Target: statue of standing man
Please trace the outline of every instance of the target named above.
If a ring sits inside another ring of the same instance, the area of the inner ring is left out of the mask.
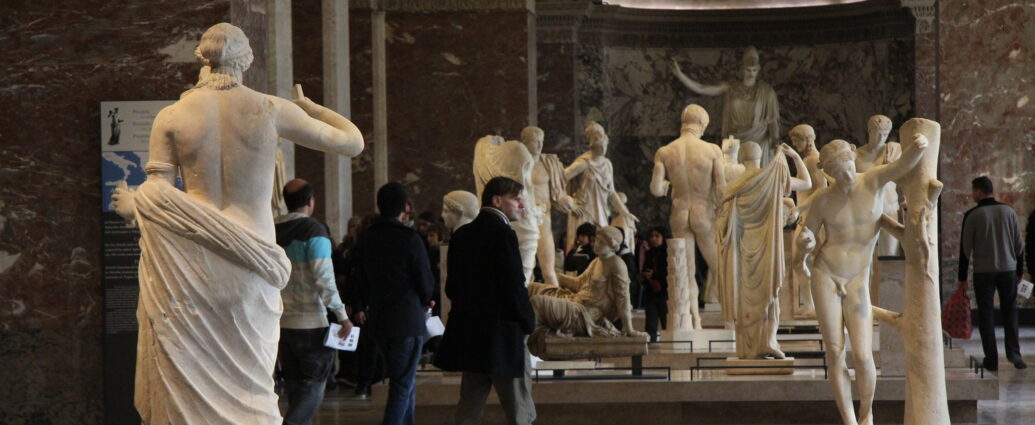
[[[710,96],[725,95],[721,134],[723,138],[732,136],[744,142],[753,141],[762,147],[762,166],[766,165],[772,157],[775,149],[779,142],[779,105],[775,91],[769,84],[757,78],[761,68],[758,51],[753,47],[749,47],[744,51],[741,72],[741,80],[720,83],[716,85],[701,84],[685,75],[676,61],[672,60],[672,70],[678,80],[685,86],[696,93]]]

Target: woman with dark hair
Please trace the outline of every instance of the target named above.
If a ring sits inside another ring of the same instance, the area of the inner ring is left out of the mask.
[[[666,329],[667,302],[668,298],[667,289],[667,275],[668,269],[666,240],[672,237],[668,229],[662,226],[651,228],[648,238],[649,249],[646,253],[639,279],[643,287],[641,291],[643,304],[646,315],[645,329],[650,337],[650,342],[656,342],[659,321],[662,329]]]

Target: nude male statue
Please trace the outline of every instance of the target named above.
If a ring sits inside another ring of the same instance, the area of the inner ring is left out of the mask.
[[[812,196],[828,185],[827,179],[819,168],[819,152],[816,148],[815,143],[816,134],[813,128],[807,124],[799,124],[791,129],[789,133],[792,145],[802,158],[805,166],[810,176],[812,185],[810,189],[796,191],[798,211],[803,212],[808,210]],[[815,309],[809,283],[809,266],[811,262],[811,257],[801,250],[796,243],[792,243],[789,268],[791,276],[792,305],[794,318],[807,319],[815,318]],[[792,241],[797,240],[801,233],[805,222],[799,219],[792,237]]]
[[[901,157],[902,149],[899,143],[887,141],[892,128],[892,121],[885,115],[874,115],[869,118],[867,128],[868,139],[866,144],[856,149],[855,165],[859,172],[864,172],[876,166],[887,164],[893,162]],[[882,201],[884,213],[895,219],[899,219],[899,199],[896,182],[888,182],[882,189]],[[883,228],[880,232],[877,247],[878,255],[884,255],[889,256],[898,255],[899,241]]]
[[[539,225],[539,237],[536,255],[544,282],[554,286],[558,285],[557,275],[555,267],[556,261],[556,249],[552,231],[551,208],[556,203],[561,211],[567,213],[574,200],[565,192],[564,177],[564,167],[556,154],[542,154],[543,143],[545,134],[539,127],[529,126],[523,129],[521,133],[521,140],[532,156],[535,163],[531,178],[532,184],[531,193],[534,206],[539,208],[542,214],[542,218]]]
[[[821,332],[826,345],[827,362],[831,369],[831,386],[844,423],[848,425],[873,423],[871,409],[876,379],[872,350],[873,319],[869,290],[872,257],[883,212],[881,190],[886,183],[901,178],[916,166],[928,144],[928,139],[917,133],[898,161],[875,167],[864,173],[855,173],[855,154],[847,141],[833,140],[820,149],[820,167],[834,180],[832,184],[814,195],[805,218],[805,228],[797,241],[806,252],[813,251],[814,258],[811,279],[811,286]],[[844,330],[846,326],[852,345],[860,405],[858,421],[855,417],[850,387],[851,381],[845,361]],[[825,240],[818,247],[814,234],[825,230]]]
[[[141,233],[139,324],[135,405],[145,423],[180,424],[281,424],[273,378],[282,308],[280,290],[287,282],[291,264],[276,241],[271,207],[275,157],[280,136],[310,148],[351,157],[358,155],[365,145],[360,131],[348,119],[303,97],[290,101],[253,91],[240,83],[253,57],[245,34],[232,24],[220,23],[204,32],[195,54],[204,64],[197,84],[156,116],[151,133],[147,181],[135,191],[117,190],[116,210],[121,216],[139,221]],[[182,176],[185,192],[172,186],[177,174]]]
[[[687,239],[687,265],[690,278],[691,310],[695,329],[700,329],[700,319],[697,300],[698,292],[694,275],[696,267],[693,247],[695,243],[712,271],[717,263],[717,252],[714,223],[719,202],[726,190],[726,167],[723,154],[719,147],[700,139],[709,121],[708,113],[700,105],[692,104],[685,107],[681,115],[681,136],[656,152],[650,190],[655,197],[664,197],[671,186],[672,207],[670,219],[670,225],[674,238]],[[704,289],[708,299],[715,300],[714,273],[710,273]],[[732,306],[723,306],[724,310]]]

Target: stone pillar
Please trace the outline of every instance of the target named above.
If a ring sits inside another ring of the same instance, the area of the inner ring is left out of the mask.
[[[904,306],[905,280],[905,259],[881,259],[875,261],[875,272],[884,296],[880,302],[873,301],[874,305],[893,311],[902,311]],[[880,362],[878,366],[882,377],[905,377],[905,351],[901,335],[888,326],[881,324],[879,330]]]
[[[385,27],[385,11],[381,4],[377,4],[372,12],[372,35],[371,39],[372,49],[372,64],[374,103],[373,115],[374,119],[374,192],[388,182],[387,112],[386,48]]]
[[[673,332],[694,330],[693,319],[690,309],[690,303],[697,300],[691,300],[690,292],[690,277],[687,265],[687,240],[682,238],[672,238],[667,241],[668,249],[668,274],[667,278],[669,299],[668,303],[667,330]]]
[[[323,70],[324,106],[336,111],[346,117],[351,118],[349,58],[349,9],[347,0],[322,0]],[[347,230],[347,223],[352,214],[352,178],[351,159],[331,153],[324,153],[325,194],[325,221],[329,228],[333,242],[339,241]]]
[[[538,126],[538,95],[537,62],[538,52],[537,48],[536,25],[537,16],[535,10],[535,2],[532,0],[527,0],[527,7],[528,9],[526,30],[527,34],[528,52],[526,57],[526,61],[528,70],[528,125],[533,126]]]

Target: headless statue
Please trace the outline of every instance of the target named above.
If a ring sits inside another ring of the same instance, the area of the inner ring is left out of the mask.
[[[823,173],[819,168],[819,153],[815,145],[815,131],[809,124],[800,124],[791,129],[789,135],[793,147],[803,159],[805,167],[809,174],[812,183],[809,189],[796,191],[798,210],[803,214],[807,212],[812,196],[821,189],[827,187],[828,182]],[[815,319],[815,310],[809,283],[809,270],[812,258],[800,249],[797,243],[792,243],[789,267],[790,271],[793,309],[793,317],[800,319]],[[797,221],[792,241],[797,240],[805,224],[801,219]]]
[[[614,187],[613,168],[611,161],[606,157],[609,139],[602,126],[592,120],[583,131],[590,149],[576,158],[564,171],[564,178],[568,183],[569,193],[573,199],[568,219],[567,230],[566,251],[574,247],[578,227],[584,223],[591,223],[599,227],[608,226],[612,210],[625,217],[629,223],[638,221],[621,201]]]
[[[886,142],[893,126],[891,120],[883,115],[874,115],[869,118],[867,127],[868,131],[868,140],[866,144],[856,149],[855,165],[858,172],[864,172],[876,166],[883,165],[893,162],[900,158],[902,154],[901,144],[894,142]],[[881,195],[884,213],[899,221],[899,199],[896,182],[889,182],[884,185]],[[882,229],[879,233],[877,248],[878,255],[891,256],[898,255],[899,249],[899,242],[887,231]]]
[[[656,152],[650,190],[655,197],[665,196],[671,187],[672,208],[669,222],[674,238],[687,239],[686,260],[687,268],[690,279],[690,306],[694,329],[701,329],[697,299],[698,293],[695,275],[696,266],[693,245],[697,245],[711,271],[717,264],[717,251],[715,235],[715,211],[726,188],[726,163],[719,146],[700,140],[709,121],[708,113],[700,106],[693,104],[686,107],[681,114],[681,136]],[[705,289],[709,299],[714,299],[714,273],[709,273]],[[722,305],[724,310],[731,306]]]
[[[531,174],[532,193],[535,205],[542,213],[542,218],[539,225],[539,236],[536,257],[545,283],[556,286],[558,282],[555,266],[556,262],[556,249],[552,231],[551,209],[555,203],[563,212],[567,212],[574,201],[565,193],[564,167],[556,155],[542,153],[544,134],[543,130],[537,127],[530,126],[524,128],[521,133],[521,140],[531,155],[535,164]]]
[[[735,305],[735,313],[724,307],[724,319],[728,322],[735,318],[737,356],[741,359],[785,358],[775,338],[779,325],[779,293],[784,275],[784,252],[783,233],[786,205],[784,198],[793,190],[808,190],[812,183],[807,169],[798,154],[787,145],[780,145],[779,150],[782,155],[772,161],[764,168],[760,168],[761,150],[757,144],[749,142],[743,145],[745,171],[739,178],[728,185],[719,214],[717,225],[720,254],[716,273],[723,289],[722,298],[725,305]],[[795,162],[799,177],[791,177],[784,154]]]
[[[823,146],[820,152],[820,168],[834,180],[831,185],[815,194],[810,200],[811,205],[804,219],[805,227],[797,241],[805,252],[812,251],[811,287],[820,329],[826,346],[826,359],[830,369],[830,381],[843,421],[846,425],[872,424],[872,404],[876,379],[872,348],[873,319],[869,292],[872,253],[877,242],[879,225],[883,211],[882,189],[888,182],[901,178],[917,164],[928,144],[927,138],[918,133],[899,159],[891,163],[874,167],[863,173],[857,173],[855,167],[855,153],[847,141],[834,140]],[[855,415],[850,387],[851,383],[845,358],[844,330],[846,326],[853,349],[855,377],[860,403],[858,420]],[[825,231],[823,243],[817,246],[815,233]]]
[[[623,236],[617,228],[607,226],[597,230],[593,249],[597,256],[580,276],[558,275],[560,286],[537,283],[530,284],[528,288],[531,303],[536,314],[537,325],[563,335],[576,336],[637,336],[646,338],[646,334],[633,329],[629,291],[630,280],[625,263],[617,254]],[[620,319],[624,329],[620,331],[611,323]]]
[[[763,155],[762,164],[768,163],[779,140],[779,105],[776,93],[770,85],[758,79],[758,74],[761,69],[758,52],[754,47],[749,47],[744,51],[740,80],[721,83],[717,85],[704,85],[686,76],[676,61],[672,61],[673,73],[682,84],[696,93],[709,96],[725,95],[722,119],[721,137],[732,136],[743,141],[752,141],[758,143],[762,148]]]
[[[137,316],[140,326],[134,403],[145,424],[282,424],[272,373],[276,357],[282,307],[280,290],[286,285],[291,266],[283,250],[276,243],[271,207],[276,150],[281,136],[309,148],[350,157],[358,156],[364,146],[361,132],[344,117],[301,96],[299,87],[293,102],[260,93],[241,85],[242,75],[253,59],[245,33],[233,25],[221,22],[205,32],[195,53],[204,64],[198,83],[155,117],[150,138],[147,180],[136,191],[116,190],[116,211],[125,218],[138,221],[141,233],[140,294]],[[173,185],[178,173],[183,179],[185,193]]]

